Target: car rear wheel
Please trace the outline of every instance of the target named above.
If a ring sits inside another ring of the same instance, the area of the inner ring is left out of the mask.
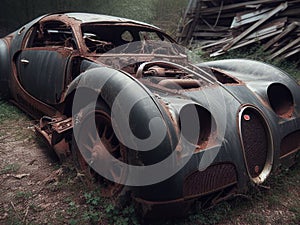
[[[77,139],[72,141],[72,151],[73,157],[78,168],[82,171],[89,181],[99,183],[102,196],[111,197],[118,195],[123,188],[123,185],[119,183],[126,178],[126,169],[119,163],[117,163],[118,160],[125,163],[127,162],[127,158],[126,149],[118,139],[113,129],[111,121],[110,110],[104,103],[98,103],[95,109],[90,105],[89,105],[79,112],[76,117],[80,117],[79,122],[77,121],[75,125],[78,130]],[[97,168],[100,164],[106,168],[107,168],[106,172],[114,181],[109,180],[101,176]],[[113,158],[114,162],[111,161],[112,158],[104,153],[109,153]],[[94,126],[97,129],[90,129]]]

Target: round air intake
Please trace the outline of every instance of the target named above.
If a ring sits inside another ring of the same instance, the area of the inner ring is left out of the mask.
[[[253,182],[258,183],[262,183],[267,177],[271,171],[273,158],[273,147],[271,134],[270,129],[263,115],[259,110],[252,106],[247,106],[242,108],[239,114],[239,122],[240,136],[241,140],[246,164],[248,173]]]
[[[285,85],[278,83],[274,83],[269,86],[267,92],[269,101],[272,108],[275,113],[279,116],[285,118],[289,118],[292,116],[294,109],[294,102],[293,97],[291,92]]]

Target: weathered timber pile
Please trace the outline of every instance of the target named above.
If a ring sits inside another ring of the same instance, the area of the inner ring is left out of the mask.
[[[287,1],[277,0],[256,0],[252,1],[238,0],[190,0],[184,17],[178,29],[177,40],[184,45],[196,44],[202,47],[200,48],[211,55],[211,57],[220,55],[230,50],[250,45],[254,43],[260,43],[263,49],[270,52],[270,59],[278,58],[287,58],[291,57],[299,59],[300,53],[300,0],[291,0]]]

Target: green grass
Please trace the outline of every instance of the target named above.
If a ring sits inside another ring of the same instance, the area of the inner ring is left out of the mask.
[[[0,175],[2,174],[13,173],[17,172],[20,168],[20,165],[16,163],[11,163],[13,164],[9,164],[5,166],[5,167],[0,170]]]
[[[289,207],[289,211],[293,212],[295,216],[295,219],[294,217],[293,221],[295,224],[299,223],[300,219],[300,204],[293,204],[293,205]]]
[[[66,211],[68,219],[68,224],[99,224],[99,223],[119,225],[138,225],[140,224],[135,213],[133,205],[129,205],[122,207],[116,206],[118,205],[106,198],[101,197],[97,187],[95,185],[94,190],[84,192],[80,194],[80,198],[75,198],[79,196],[71,196],[64,200],[67,205]],[[63,215],[57,220],[60,222],[65,222],[65,216]],[[80,185],[76,185],[77,187]]]
[[[21,200],[27,200],[33,196],[33,195],[31,191],[19,191],[15,194],[15,198]]]
[[[23,113],[16,107],[4,100],[1,100],[1,97],[0,100],[0,124],[2,124],[8,121],[15,120],[25,119],[24,118],[24,113]]]
[[[24,113],[15,106],[5,100],[2,100],[0,95],[0,143],[4,143],[14,141],[22,141],[27,140],[36,142],[35,141],[37,140],[37,136],[34,134],[33,129],[33,123],[31,119]]]

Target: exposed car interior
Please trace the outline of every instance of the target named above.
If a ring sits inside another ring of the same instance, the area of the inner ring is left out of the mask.
[[[148,54],[155,50],[156,52],[160,47],[160,51],[164,51],[161,48],[165,46],[159,46],[154,42],[164,43],[170,47],[172,42],[168,37],[158,31],[144,27],[131,24],[130,25],[118,24],[91,24],[84,24],[81,26],[84,42],[87,47],[89,52],[98,53],[104,53],[116,48],[118,48],[114,50],[117,52],[134,53],[146,53]],[[160,52],[163,53],[168,53],[166,52]]]
[[[68,47],[70,48],[77,49],[76,42],[75,42],[71,28],[65,24],[59,21],[50,21],[52,22],[48,22],[41,24],[37,24],[33,29],[31,37],[30,37],[28,42],[26,45],[27,48],[39,47],[56,46]]]

